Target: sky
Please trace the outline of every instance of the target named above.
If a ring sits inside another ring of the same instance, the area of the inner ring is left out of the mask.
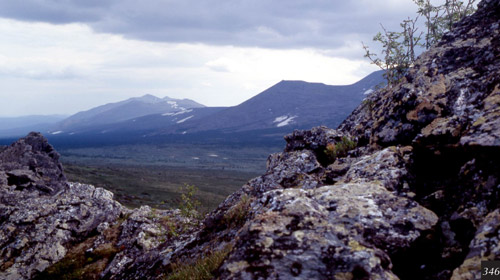
[[[208,106],[234,106],[252,97],[282,80],[300,80],[336,85],[352,84],[377,69],[364,56],[361,41],[377,49],[371,38],[380,30],[380,24],[395,31],[403,19],[415,15],[416,8],[412,0],[197,0],[0,0],[0,117],[42,114],[63,114],[68,115],[100,105],[152,93],[159,97],[188,98]]]

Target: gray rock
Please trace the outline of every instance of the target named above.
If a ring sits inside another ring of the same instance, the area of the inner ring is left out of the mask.
[[[66,254],[69,248],[77,242],[89,237],[94,230],[102,223],[114,223],[125,209],[117,202],[112,199],[112,193],[92,186],[75,183],[69,183],[64,190],[55,195],[50,196],[34,191],[30,192],[4,188],[0,200],[0,211],[2,215],[2,221],[0,228],[0,279],[28,279],[62,259]]]
[[[65,189],[66,185],[65,183],[66,179],[62,170],[62,166],[59,162],[59,155],[41,134],[32,132],[25,137],[17,141],[0,152],[0,181],[3,185],[14,186],[20,189],[37,190],[47,194],[54,194]]]
[[[430,229],[438,220],[435,214],[415,203],[409,208],[407,199],[395,196],[389,192],[381,184],[367,183],[354,183],[326,186],[310,190],[298,189],[274,190],[265,193],[266,201],[241,231],[234,248],[222,268],[222,279],[254,279],[258,278],[281,279],[330,279],[363,275],[381,279],[398,279],[391,271],[390,258],[385,251],[389,251],[407,247],[419,236],[422,230]]]
[[[297,151],[273,154],[269,156],[267,163],[267,170],[265,174],[248,182],[246,188],[244,186],[245,192],[258,195],[268,190],[279,188],[312,188],[320,186],[318,174],[321,174],[322,167],[317,160],[313,152],[306,150],[301,151]]]
[[[486,216],[483,222],[479,227],[473,239],[470,244],[470,250],[462,265],[454,270],[451,279],[455,280],[464,279],[474,279],[481,280],[481,261],[489,261],[498,260],[500,257],[500,209],[497,209]]]

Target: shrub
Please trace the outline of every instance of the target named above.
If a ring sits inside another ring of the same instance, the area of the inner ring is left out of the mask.
[[[416,18],[408,18],[400,23],[401,31],[387,31],[383,25],[381,25],[383,32],[378,32],[372,39],[381,45],[382,49],[379,55],[370,51],[368,46],[362,44],[365,51],[365,56],[374,64],[384,71],[384,76],[389,87],[399,83],[414,63],[418,52],[428,49],[435,44],[442,38],[443,34],[453,29],[454,23],[471,14],[476,10],[475,5],[476,0],[469,0],[465,1],[457,0],[448,0],[441,5],[432,4],[430,0],[413,0],[418,9]],[[424,19],[426,30],[419,32],[417,22],[419,17]]]
[[[357,147],[357,143],[352,139],[349,138],[345,136],[343,136],[341,140],[341,141],[334,143],[329,143],[326,147],[325,151],[324,151],[328,158],[333,162],[339,157],[343,157],[347,156],[347,152]]]

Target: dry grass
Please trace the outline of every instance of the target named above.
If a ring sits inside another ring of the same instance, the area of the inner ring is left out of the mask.
[[[203,257],[198,259],[195,263],[191,264],[181,263],[177,263],[172,265],[172,272],[166,276],[165,280],[183,280],[187,279],[194,280],[208,280],[214,278],[214,272],[220,267],[224,260],[232,249],[232,245],[228,244],[224,249],[208,254]]]

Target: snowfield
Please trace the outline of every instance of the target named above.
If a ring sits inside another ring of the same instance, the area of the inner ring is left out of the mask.
[[[187,117],[176,122],[178,124],[182,123],[194,117],[194,115],[190,115],[192,116]]]
[[[273,123],[277,123],[276,126],[277,127],[282,127],[290,124],[297,117],[296,115],[294,116],[282,115],[284,116],[277,117],[273,122]]]

